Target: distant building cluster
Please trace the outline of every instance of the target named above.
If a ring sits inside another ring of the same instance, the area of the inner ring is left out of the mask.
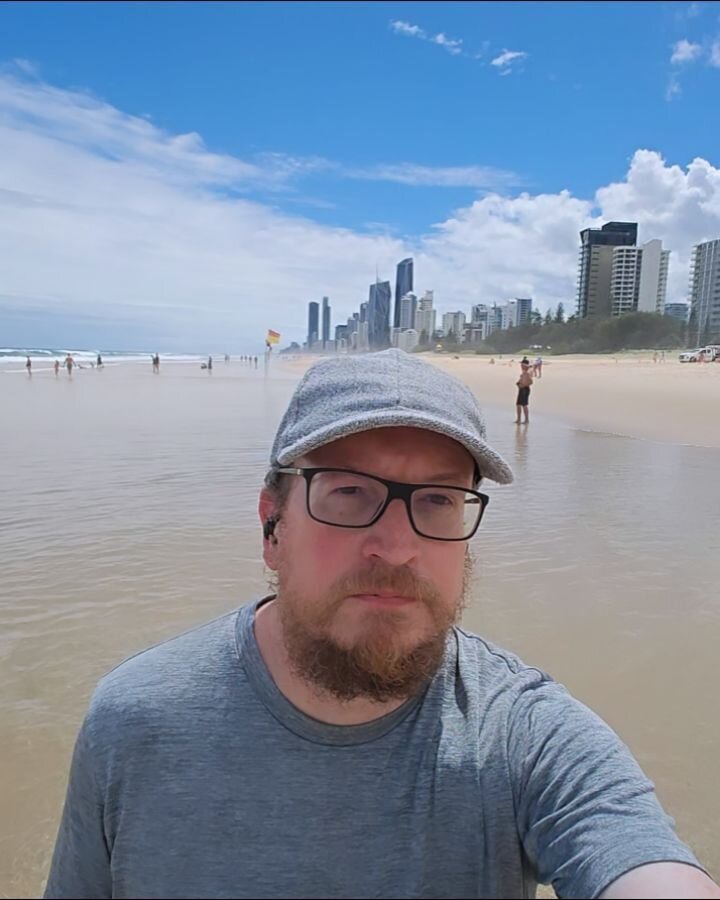
[[[532,310],[532,298],[517,298],[501,304],[477,304],[473,306],[469,317],[462,311],[445,313],[438,328],[433,290],[426,290],[420,298],[414,291],[414,259],[408,258],[397,263],[394,297],[391,282],[377,280],[369,285],[368,300],[361,303],[359,309],[344,323],[336,325],[331,341],[331,309],[327,296],[322,301],[322,332],[319,328],[321,311],[319,302],[310,301],[308,305],[308,328],[305,349],[311,352],[363,352],[398,347],[409,352],[420,346],[429,347],[442,338],[459,343],[479,343],[495,330],[513,327],[529,322]]]
[[[577,318],[596,317],[616,317],[632,312],[646,312],[670,316],[688,324],[690,339],[700,344],[720,335],[720,239],[697,244],[693,252],[688,303],[666,303],[666,296],[670,251],[664,249],[660,239],[652,239],[638,246],[638,223],[611,221],[598,228],[587,228],[580,232],[576,314]],[[339,352],[364,352],[384,349],[392,346],[411,351],[418,347],[431,347],[438,340],[454,343],[478,344],[496,332],[541,320],[531,297],[518,297],[500,302],[473,304],[468,314],[461,310],[443,313],[439,323],[433,290],[426,290],[420,297],[415,291],[414,259],[406,257],[397,264],[394,294],[390,281],[377,279],[369,287],[368,298],[352,316],[332,330],[330,298],[309,302],[306,350],[316,353]]]
[[[619,316],[629,312],[648,312],[668,315],[688,324],[688,338],[698,344],[720,337],[720,238],[700,243],[694,247],[690,271],[688,303],[665,303],[670,251],[663,249],[661,240],[655,239],[638,246],[637,239],[638,223],[611,221],[599,228],[589,228],[580,232],[580,248],[577,291],[577,317],[600,316]]]

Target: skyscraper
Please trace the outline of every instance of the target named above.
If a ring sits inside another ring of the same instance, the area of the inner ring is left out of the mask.
[[[408,293],[413,291],[414,285],[414,263],[413,258],[407,258],[398,263],[396,274],[395,302],[393,322],[394,327],[400,327],[401,307],[402,298]]]
[[[319,303],[312,301],[308,305],[308,326],[307,347],[308,351],[313,349],[313,345],[317,342],[319,333]]]
[[[658,239],[653,239],[642,245],[641,273],[638,297],[637,311],[664,314],[670,251],[663,250],[662,241]]]
[[[662,314],[664,309],[670,251],[663,250],[660,239],[654,239],[638,247],[621,246],[612,248],[612,264],[610,288],[611,314],[617,316],[636,311]]]
[[[465,313],[461,311],[444,313],[442,318],[443,330],[445,337],[451,336],[456,343],[461,343],[463,339],[466,319]]]
[[[426,344],[430,342],[436,329],[436,310],[433,309],[433,291],[426,291],[424,296],[419,300],[419,304],[415,316],[415,329],[418,333],[420,342]]]
[[[579,259],[577,301],[577,315],[582,318],[589,316],[610,316],[612,312],[611,287],[613,264],[613,248],[618,247],[635,247],[637,240],[637,223],[619,222],[608,222],[600,228],[589,228],[580,232],[581,243]]]
[[[408,292],[401,298],[400,305],[400,321],[399,326],[401,330],[411,329],[415,328],[415,322],[417,307],[417,296],[412,292]]]
[[[514,325],[517,327],[529,323],[530,321],[532,309],[532,298],[516,298],[515,319]]]
[[[368,344],[371,351],[387,349],[390,345],[390,315],[392,300],[392,289],[389,281],[380,282],[370,285],[367,315],[368,319]]]
[[[690,279],[690,309],[689,337],[698,347],[714,341],[720,341],[720,238],[699,244],[694,247]]]
[[[326,348],[330,340],[331,316],[331,310],[328,297],[323,297],[322,304],[322,344],[324,349]]]

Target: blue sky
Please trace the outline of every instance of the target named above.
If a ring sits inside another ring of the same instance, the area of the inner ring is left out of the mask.
[[[708,3],[22,3],[0,6],[0,121],[13,135],[0,154],[0,187],[22,213],[2,227],[15,261],[24,248],[48,274],[15,272],[0,290],[0,342],[32,342],[40,323],[62,343],[74,336],[104,346],[164,340],[170,350],[198,337],[207,345],[237,329],[239,342],[256,342],[263,327],[280,327],[287,336],[302,337],[306,301],[330,292],[336,314],[347,317],[364,297],[377,263],[386,278],[401,255],[415,254],[419,288],[434,288],[441,311],[530,292],[541,307],[573,295],[577,228],[622,213],[641,221],[641,240],[661,236],[672,251],[671,291],[678,300],[691,241],[720,234],[717,124],[714,119],[720,85],[720,6]],[[187,249],[205,241],[193,268],[193,296],[180,289],[192,281],[187,270],[160,288],[168,265],[190,266]],[[89,234],[93,275],[81,279],[82,236]],[[179,207],[195,217],[195,231],[179,234]],[[101,211],[90,195],[89,184],[107,194]],[[141,220],[135,196],[153,206]],[[60,245],[77,265],[70,272]],[[538,252],[521,253],[532,240]],[[204,215],[209,229],[197,237]]]

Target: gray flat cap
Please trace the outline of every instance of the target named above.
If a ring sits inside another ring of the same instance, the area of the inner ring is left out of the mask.
[[[381,352],[327,358],[312,366],[300,382],[280,423],[271,452],[271,466],[287,466],[299,457],[343,437],[377,428],[405,426],[425,429],[445,435],[464,446],[476,462],[481,476],[503,484],[513,481],[511,467],[485,442],[485,426],[481,411],[471,390],[452,376],[412,355],[397,349],[389,349]]]

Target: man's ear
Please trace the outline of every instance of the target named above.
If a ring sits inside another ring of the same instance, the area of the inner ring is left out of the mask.
[[[277,547],[278,541],[276,531],[280,518],[275,499],[268,489],[264,487],[260,493],[258,511],[263,533],[263,559],[267,567],[273,571],[277,571]]]

